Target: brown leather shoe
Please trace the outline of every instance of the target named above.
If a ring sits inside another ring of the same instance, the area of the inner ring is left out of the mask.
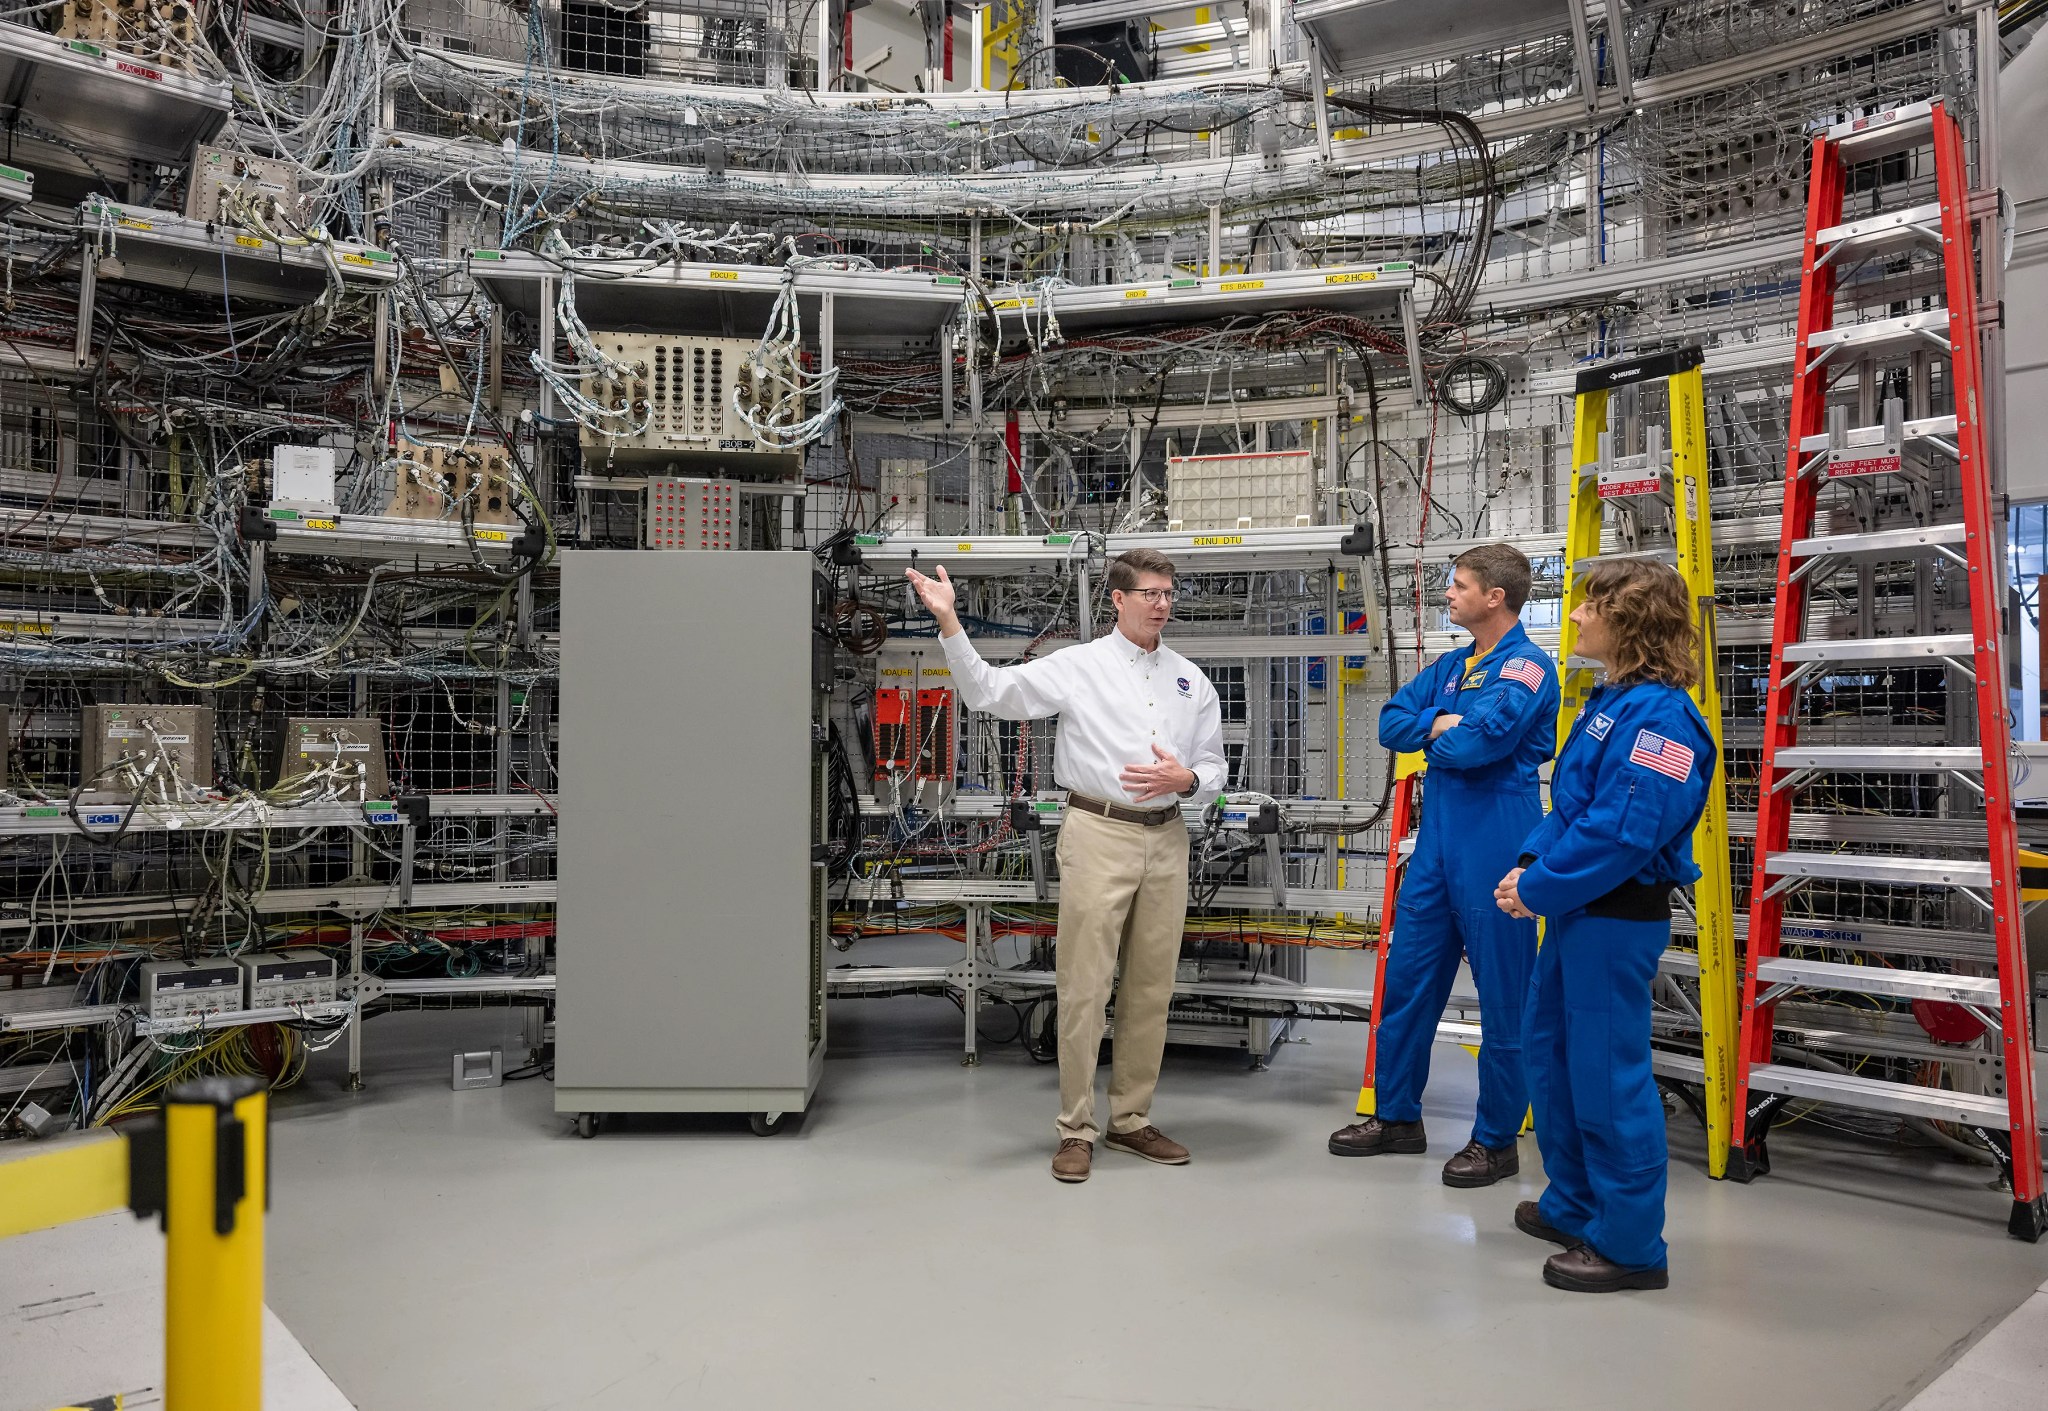
[[[1546,1220],[1541,1214],[1539,1201],[1523,1201],[1517,1204],[1514,1216],[1514,1223],[1519,1230],[1536,1238],[1557,1244],[1568,1249],[1578,1246],[1580,1242]]]
[[[1122,1150],[1159,1164],[1177,1165],[1189,1163],[1190,1153],[1186,1148],[1168,1138],[1154,1126],[1148,1125],[1135,1131],[1127,1133],[1109,1133],[1105,1139],[1106,1146]]]
[[[1061,1141],[1052,1163],[1052,1172],[1056,1180],[1066,1183],[1079,1183],[1087,1180],[1090,1174],[1092,1159],[1092,1143],[1084,1139],[1068,1138]]]
[[[1463,1188],[1476,1188],[1488,1186],[1508,1177],[1517,1175],[1519,1170],[1518,1149],[1513,1143],[1498,1149],[1487,1148],[1475,1139],[1471,1141],[1448,1161],[1443,1169],[1443,1182],[1448,1186]]]
[[[1428,1148],[1423,1121],[1389,1123],[1375,1116],[1341,1129],[1331,1135],[1328,1142],[1328,1151],[1339,1156],[1360,1157],[1386,1153],[1401,1154],[1421,1154]]]
[[[1581,1244],[1574,1248],[1550,1257],[1544,1265],[1543,1276],[1546,1283],[1553,1287],[1575,1292],[1604,1293],[1632,1289],[1665,1289],[1669,1285],[1668,1268],[1663,1266],[1633,1268],[1616,1264],[1601,1255],[1589,1245]]]

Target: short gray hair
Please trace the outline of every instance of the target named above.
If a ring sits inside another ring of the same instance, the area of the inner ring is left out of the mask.
[[[1131,591],[1135,589],[1140,576],[1146,574],[1158,574],[1173,578],[1177,577],[1173,562],[1159,550],[1148,548],[1136,548],[1108,560],[1108,587],[1113,591]]]

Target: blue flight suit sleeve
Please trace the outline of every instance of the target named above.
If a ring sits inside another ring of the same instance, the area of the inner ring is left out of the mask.
[[[1444,732],[1425,747],[1428,764],[1454,769],[1470,769],[1497,762],[1516,749],[1532,725],[1556,718],[1559,694],[1554,676],[1546,670],[1542,687],[1532,687],[1520,680],[1503,674],[1496,666],[1491,679],[1461,712],[1460,723]]]
[[[1404,753],[1422,750],[1430,741],[1430,728],[1435,719],[1447,711],[1438,702],[1442,670],[1446,657],[1442,656],[1401,687],[1382,707],[1378,723],[1379,742],[1383,748]]]
[[[1681,714],[1663,720],[1653,712],[1634,715],[1602,753],[1586,809],[1567,819],[1555,808],[1525,844],[1524,852],[1537,854],[1519,878],[1518,891],[1525,907],[1539,915],[1555,917],[1583,908],[1637,875],[1666,844],[1691,830],[1702,809],[1715,764],[1711,741],[1702,739]],[[1695,751],[1684,779],[1635,760],[1636,747],[1645,734],[1675,741]]]

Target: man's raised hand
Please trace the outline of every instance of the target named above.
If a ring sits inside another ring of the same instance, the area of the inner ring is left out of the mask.
[[[944,566],[937,567],[937,579],[929,577],[912,568],[906,569],[906,576],[922,604],[938,622],[943,635],[951,635],[958,627],[956,608],[956,592]]]

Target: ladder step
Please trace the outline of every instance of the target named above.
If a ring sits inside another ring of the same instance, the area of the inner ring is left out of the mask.
[[[1945,657],[1970,658],[1974,651],[1973,639],[1966,633],[1925,636],[1905,636],[1869,639],[1837,639],[1785,644],[1781,658],[1788,662],[1819,662],[1936,661]]]
[[[1652,1054],[1653,1072],[1659,1076],[1701,1084],[1707,1081],[1706,1065],[1702,1056],[1690,1053],[1678,1052],[1666,1049],[1653,1049]]]
[[[1752,1090],[1826,1102],[1849,1108],[2008,1130],[2010,1115],[2005,1099],[1821,1071],[1781,1063],[1751,1067],[1748,1080]]]
[[[1932,438],[1952,441],[1957,433],[1956,419],[1952,413],[1947,415],[1910,420],[1903,423],[1904,440],[1909,441]],[[1849,428],[1845,438],[1846,448],[1853,449],[1883,446],[1885,439],[1885,428],[1881,425]],[[1827,432],[1802,437],[1801,454],[1813,453],[1828,449],[1829,439]]]
[[[1933,1000],[1957,1004],[1998,1005],[2001,997],[1999,981],[1994,977],[1960,976],[1884,967],[1778,957],[1757,963],[1758,981],[1804,988],[1914,1000]]]
[[[1945,307],[1922,312],[1823,330],[1810,335],[1807,344],[1809,353],[1816,357],[1825,353],[1846,357],[1867,357],[1901,349],[1945,345],[1949,324],[1949,312]]]
[[[1824,135],[1835,144],[1841,160],[1846,164],[1866,162],[1927,145],[1932,135],[1932,101],[1912,104],[1834,125]]]
[[[1779,748],[1771,758],[1778,772],[1800,769],[1845,772],[1930,772],[1951,770],[1974,772],[1983,770],[1982,755],[1976,747],[1884,746],[1795,746]]]
[[[1988,861],[1873,856],[1795,851],[1768,854],[1764,866],[1768,876],[1875,882],[1902,885],[1989,888],[1992,874]]]
[[[1821,249],[1837,245],[1852,245],[1860,251],[1907,245],[1930,239],[1938,243],[1942,209],[1938,201],[1876,215],[1827,228],[1817,233],[1814,244]]]
[[[1789,556],[1796,560],[1823,555],[1841,556],[1871,554],[1894,554],[1909,555],[1917,551],[1964,544],[1967,537],[1966,525],[1958,523],[1851,534],[1822,536],[1793,541]]]
[[[1674,566],[1677,562],[1677,549],[1671,545],[1647,550],[1606,552],[1590,555],[1583,555],[1574,561],[1579,568],[1593,563],[1615,561],[1634,561],[1657,562]]]

